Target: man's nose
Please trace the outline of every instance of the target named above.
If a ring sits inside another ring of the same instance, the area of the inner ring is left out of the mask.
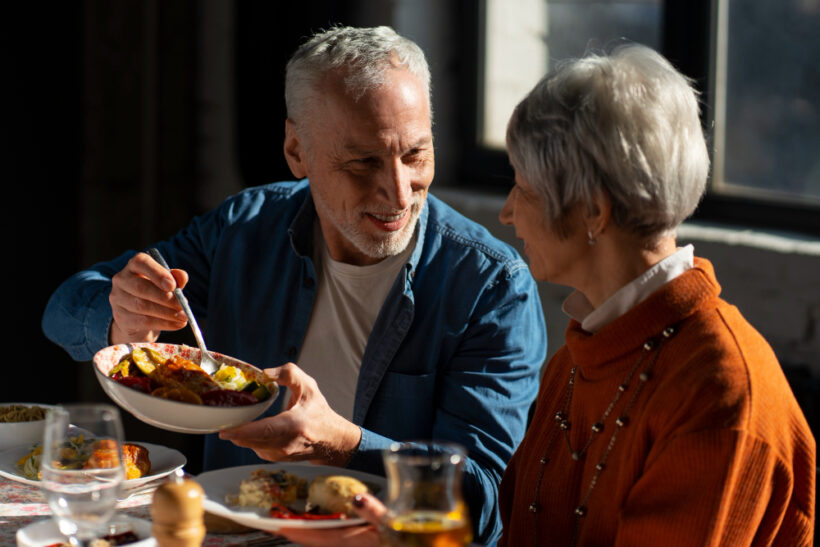
[[[383,188],[391,204],[398,209],[404,209],[408,207],[412,200],[412,170],[399,159],[391,161],[383,177]]]

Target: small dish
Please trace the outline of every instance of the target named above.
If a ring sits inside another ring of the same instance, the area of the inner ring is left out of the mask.
[[[263,401],[252,405],[228,407],[208,406],[180,402],[150,395],[124,385],[110,378],[108,374],[125,356],[138,347],[147,347],[159,352],[167,357],[178,355],[195,363],[199,363],[200,349],[183,345],[159,343],[134,343],[109,346],[96,353],[93,359],[94,371],[99,383],[108,396],[124,409],[140,420],[156,427],[174,432],[198,434],[210,433],[249,422],[263,413],[274,401],[278,393],[278,388],[274,386],[269,397]],[[263,374],[259,369],[238,359],[215,352],[211,352],[216,359],[225,364],[236,366],[254,377]]]
[[[27,446],[38,442],[42,442],[45,424],[45,418],[39,420],[14,422],[4,422],[0,423],[0,451],[17,446]],[[13,405],[29,407],[38,406],[45,409],[52,408],[53,405],[49,405],[37,403],[5,403],[0,403],[0,407],[4,407]]]
[[[16,539],[18,547],[44,547],[68,541],[65,537],[60,533],[54,520],[50,517],[19,529],[16,533]],[[116,514],[112,520],[112,524],[124,530],[130,529],[139,538],[137,542],[126,544],[130,547],[154,547],[158,544],[151,534],[151,523],[145,520]]]

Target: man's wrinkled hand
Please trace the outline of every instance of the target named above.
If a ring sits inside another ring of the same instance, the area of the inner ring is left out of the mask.
[[[315,464],[345,466],[361,441],[361,429],[333,411],[320,391],[315,380],[293,363],[264,371],[268,377],[290,391],[290,398],[287,409],[279,414],[219,432],[220,439],[229,440],[239,446],[252,449],[260,458],[271,461],[285,461],[308,460]]]
[[[183,288],[187,283],[189,277],[185,271],[174,269],[169,272],[145,253],[137,253],[122,270],[113,276],[109,301],[111,305],[113,317],[110,334],[111,344],[135,342],[155,342],[162,330],[174,331],[185,327],[187,320],[172,291],[177,287]]]

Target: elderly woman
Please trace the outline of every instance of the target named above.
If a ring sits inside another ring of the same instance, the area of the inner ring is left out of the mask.
[[[499,217],[523,240],[534,278],[575,288],[562,307],[571,318],[563,345],[549,362],[543,377],[532,424],[503,477],[500,504],[505,531],[500,545],[811,545],[814,525],[815,441],[771,348],[735,308],[720,298],[720,286],[709,261],[693,256],[693,246],[676,246],[676,227],[695,210],[706,183],[709,159],[699,120],[696,95],[685,78],[660,55],[642,45],[621,46],[608,56],[591,56],[563,65],[545,77],[516,108],[508,125],[507,144],[516,182]]]
[[[695,94],[688,81],[661,56],[644,46],[628,45],[605,56],[592,55],[563,65],[546,76],[516,108],[508,126],[507,145],[516,181],[499,218],[516,229],[535,278],[575,288],[562,307],[571,318],[564,343],[546,367],[531,426],[509,464],[501,484],[500,506],[504,529],[500,545],[811,545],[814,525],[815,441],[771,348],[735,308],[720,298],[720,287],[710,262],[693,256],[693,246],[677,247],[676,227],[693,212],[705,188],[709,163]],[[384,508],[371,496],[356,499],[362,513],[373,521],[384,515]],[[347,531],[357,542],[375,541],[374,530]],[[297,536],[298,540],[321,544],[322,536]]]

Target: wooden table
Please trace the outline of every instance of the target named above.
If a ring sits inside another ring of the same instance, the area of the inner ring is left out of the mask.
[[[0,476],[0,545],[9,546],[15,545],[15,537],[17,530],[38,521],[51,518],[50,510],[43,494],[38,487],[12,481]],[[202,545],[211,547],[226,546],[263,545],[262,541],[267,538],[274,539],[271,535],[261,531],[252,530],[242,533],[216,533],[209,531]],[[150,521],[150,508],[153,492],[147,492],[130,497],[117,504],[120,513]],[[207,515],[206,522],[209,526],[209,530],[223,530]]]

